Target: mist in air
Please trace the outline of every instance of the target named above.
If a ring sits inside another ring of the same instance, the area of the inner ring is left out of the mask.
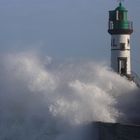
[[[42,140],[62,140],[66,139],[73,140],[73,139],[86,140],[86,132],[88,132],[87,128],[83,127],[96,121],[107,122],[113,122],[133,123],[139,120],[140,109],[139,108],[140,99],[139,90],[134,83],[129,81],[113,72],[111,70],[105,63],[99,63],[92,61],[80,62],[70,61],[63,63],[56,63],[54,59],[37,52],[24,52],[20,53],[14,52],[16,53],[7,53],[0,56],[0,115],[0,139],[3,140],[7,139],[22,140],[33,140],[37,139]],[[92,133],[96,140],[96,128]]]
[[[140,122],[140,99],[139,90],[135,84],[113,72],[108,64],[110,60],[110,36],[107,32],[108,24],[108,11],[114,9],[119,4],[111,0],[106,1],[100,0],[96,1],[86,0],[37,0],[0,0],[0,15],[1,19],[0,26],[0,110],[0,140],[76,140],[98,140],[98,130],[93,122],[105,122],[136,123]],[[140,74],[139,63],[139,29],[140,21],[138,16],[140,3],[131,1],[124,2],[132,21],[134,21],[134,28],[135,32],[132,38],[132,65],[136,73]],[[106,59],[106,63],[101,61]],[[38,51],[29,51],[31,50],[40,50]]]

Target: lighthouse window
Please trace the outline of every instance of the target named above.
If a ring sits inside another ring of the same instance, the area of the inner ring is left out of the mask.
[[[121,50],[125,50],[125,43],[120,43],[120,48]]]
[[[113,37],[112,42],[112,46],[115,46],[113,47],[117,46],[115,42],[115,39]]]
[[[118,14],[119,20],[123,20],[123,12],[119,12],[119,16]]]
[[[114,42],[112,38],[111,43],[111,45],[112,47]]]
[[[128,46],[130,44],[130,40],[128,38],[127,42],[128,40]]]
[[[125,75],[127,70],[127,58],[118,58],[118,71],[121,75]]]
[[[124,18],[123,12],[119,11],[118,15],[118,19],[121,20],[125,19]]]
[[[116,11],[116,20],[120,19],[119,18],[118,15],[119,11]]]

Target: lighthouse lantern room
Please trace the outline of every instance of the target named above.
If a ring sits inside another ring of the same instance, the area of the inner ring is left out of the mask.
[[[111,66],[113,70],[123,76],[125,76],[131,79],[131,62],[130,49],[131,51],[130,42],[130,35],[132,34],[133,30],[133,24],[132,22],[128,20],[127,14],[128,12],[123,6],[121,2],[120,2],[118,7],[114,10],[113,11],[109,11],[109,27],[108,31],[111,35]]]

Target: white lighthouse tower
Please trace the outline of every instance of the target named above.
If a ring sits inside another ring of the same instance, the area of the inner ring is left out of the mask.
[[[108,31],[111,35],[111,66],[113,70],[123,76],[125,76],[129,78],[130,79],[132,78],[131,73],[131,57],[130,52],[131,48],[130,43],[130,35],[132,34],[133,30],[132,22],[128,20],[127,13],[128,11],[123,7],[121,2],[120,2],[118,7],[115,10],[109,11],[109,27]]]

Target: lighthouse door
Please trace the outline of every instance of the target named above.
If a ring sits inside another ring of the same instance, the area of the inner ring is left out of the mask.
[[[118,58],[118,72],[122,75],[126,75],[127,71],[127,58]]]

